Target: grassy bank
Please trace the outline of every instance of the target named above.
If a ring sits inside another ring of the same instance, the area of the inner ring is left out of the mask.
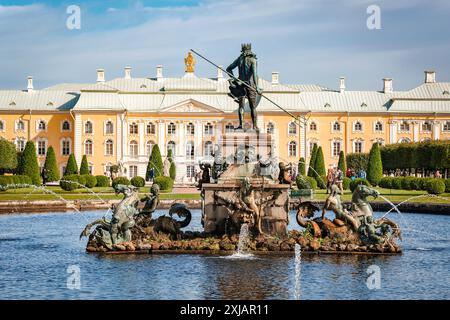
[[[98,197],[104,200],[109,200],[114,199],[118,200],[122,198],[122,195],[115,195],[113,189],[109,187],[101,188],[93,188],[92,190],[98,196],[91,194],[87,189],[81,189],[71,192],[62,190],[59,186],[49,186],[48,189],[67,200],[99,200]],[[22,189],[11,189],[0,193],[0,201],[18,201],[22,200],[26,201],[41,200],[58,200],[57,196],[49,194],[42,190],[34,190],[31,188],[26,188]],[[389,199],[393,202],[401,202],[415,196],[426,195],[426,191],[414,191],[400,190],[377,188],[381,194]],[[191,193],[173,193],[162,193],[160,199],[168,200],[193,199],[200,199],[199,192]],[[411,199],[410,202],[431,203],[450,203],[450,193],[440,195],[443,199],[431,197],[426,197]],[[327,196],[325,190],[316,190],[315,197],[316,200],[325,200]],[[351,191],[346,191],[342,198],[345,202],[351,200]],[[149,191],[147,186],[141,189],[142,196]],[[385,201],[380,198],[374,201]]]

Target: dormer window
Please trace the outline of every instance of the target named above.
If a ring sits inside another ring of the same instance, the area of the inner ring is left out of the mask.
[[[16,104],[13,100],[12,103],[11,101],[9,105],[12,106],[16,106]]]
[[[139,87],[142,89],[144,89],[148,87],[144,84],[143,84]]]
[[[51,101],[47,103],[47,106],[53,106],[54,105],[53,102],[51,102]]]
[[[328,103],[327,102],[324,106],[324,108],[329,108],[332,106]]]
[[[443,95],[450,95],[450,92],[448,90],[444,90],[443,93]]]
[[[367,104],[366,103],[362,103],[361,106],[361,108],[367,108]]]

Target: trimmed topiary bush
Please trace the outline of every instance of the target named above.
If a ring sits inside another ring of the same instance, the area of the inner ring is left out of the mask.
[[[315,177],[314,167],[316,159],[318,147],[317,144],[314,144],[313,147],[313,149],[311,153],[310,161],[307,175],[310,177]]]
[[[154,177],[162,176],[163,174],[163,163],[160,150],[158,144],[155,144],[152,148],[151,154],[150,154],[146,172],[146,176],[145,178],[147,181],[150,180],[150,172],[153,167],[154,171]]]
[[[74,174],[71,175],[63,176],[61,180],[60,181],[60,188],[66,191],[72,191],[78,189],[79,187],[78,182],[79,184],[79,176]]]
[[[0,174],[6,172],[10,172],[16,168],[18,164],[17,154],[15,144],[7,140],[2,137],[0,137]]]
[[[321,189],[325,189],[326,187],[326,174],[324,158],[322,147],[318,147],[316,159],[314,167],[316,173],[314,177],[316,178],[317,184]]]
[[[46,182],[50,182],[57,181],[60,179],[60,173],[58,169],[55,152],[52,146],[50,146],[47,151],[46,159],[45,160],[44,167],[46,170]]]
[[[169,169],[169,173],[170,179],[171,177],[174,181],[176,177],[176,166],[174,161],[171,161],[171,164]]]
[[[68,161],[65,169],[64,176],[72,175],[76,174],[74,175],[78,174],[78,168],[76,160],[74,154],[71,154],[68,159]]]
[[[420,182],[421,178],[412,177],[410,184],[411,186],[411,190],[421,190],[421,184]]]
[[[36,150],[35,145],[32,141],[27,141],[25,148],[23,152],[23,175],[26,175],[30,177],[32,181],[32,184],[37,185],[41,185],[42,181],[40,176],[39,167],[37,160]]]
[[[379,144],[380,143],[374,143],[371,149],[369,154],[369,158],[367,174],[367,180],[372,184],[370,185],[376,186],[378,185],[382,177],[383,171],[381,155]]]
[[[344,190],[348,190],[350,189],[350,185],[352,181],[350,178],[346,177],[344,177],[343,182],[343,188]]]
[[[131,186],[132,185],[139,188],[145,186],[145,181],[142,177],[138,176],[134,177],[133,177],[130,182],[131,182]]]
[[[80,167],[80,175],[86,175],[90,174],[89,169],[89,165],[87,160],[87,156],[85,155],[83,155]]]
[[[338,168],[345,174],[347,170],[346,158],[344,152],[345,151],[340,151],[338,163]]]
[[[413,190],[411,184],[414,177],[403,177],[401,181],[401,186],[403,190]]]
[[[446,187],[443,179],[430,179],[426,184],[427,191],[428,193],[437,195],[445,192],[445,189]]]
[[[120,184],[125,185],[130,185],[130,180],[126,177],[119,177],[115,178],[112,182],[112,187],[114,188],[118,185]]]
[[[350,189],[353,193],[357,186],[362,184],[370,187],[370,184],[368,180],[366,179],[356,178],[358,179],[352,180],[350,184]]]
[[[317,183],[315,179],[311,177],[306,176],[298,175],[296,179],[296,183],[297,187],[299,190],[304,189],[317,189]]]
[[[78,175],[78,181],[81,185],[86,186],[87,180],[87,175]]]
[[[101,175],[97,175],[96,178],[97,182],[96,187],[109,187],[110,185],[110,180],[107,176]]]
[[[159,185],[161,191],[169,192],[172,191],[173,186],[174,182],[170,177],[161,176],[154,178],[154,183]]]
[[[88,175],[84,175],[84,177],[86,181],[84,185],[89,188],[92,188],[96,186],[97,184],[97,180],[95,176],[87,174]]]
[[[306,172],[306,163],[304,158],[302,156],[299,160],[298,165],[298,169],[297,167],[298,171],[297,174],[303,176],[305,176]]]

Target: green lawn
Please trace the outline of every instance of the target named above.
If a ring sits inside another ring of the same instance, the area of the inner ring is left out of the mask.
[[[49,186],[48,189],[67,200],[99,200],[99,196],[102,200],[121,199],[123,195],[115,195],[114,191],[111,187],[97,188],[92,189],[97,195],[97,196],[84,189],[78,189],[72,192],[64,191],[58,186]],[[0,201],[15,200],[58,200],[57,196],[47,193],[43,190],[34,190],[31,188],[25,188],[23,189],[11,189],[0,193]],[[412,191],[387,189],[377,188],[381,194],[393,202],[401,202],[413,196],[426,195],[426,191]],[[199,193],[175,193],[161,193],[160,199],[176,200],[187,199],[200,199]],[[450,193],[440,195],[443,199],[428,196],[409,200],[414,202],[443,203],[450,203]],[[325,200],[327,196],[325,190],[316,190],[315,195],[315,200]],[[345,202],[351,200],[351,193],[348,189],[342,198]],[[141,189],[142,196],[149,191],[147,187]],[[379,198],[374,201],[385,201]]]

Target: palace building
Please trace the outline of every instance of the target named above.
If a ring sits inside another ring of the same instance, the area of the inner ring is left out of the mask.
[[[177,166],[177,183],[191,183],[199,161],[209,158],[221,136],[234,130],[238,123],[237,104],[228,95],[228,81],[219,69],[214,78],[200,78],[195,75],[193,64],[186,62],[185,74],[178,78],[165,78],[162,66],[156,67],[156,77],[134,78],[129,67],[125,68],[123,77],[107,81],[104,69],[97,69],[97,81],[92,84],[63,83],[41,90],[34,89],[33,78],[29,76],[26,90],[0,90],[0,136],[15,143],[18,150],[22,150],[29,139],[35,142],[39,164],[43,166],[47,148],[53,146],[62,173],[69,155],[73,152],[79,165],[82,157],[86,153],[93,174],[98,175],[108,173],[110,165],[122,163],[129,178],[138,175],[144,177],[149,155],[153,146],[158,143],[164,158],[168,149],[172,149]],[[261,99],[257,109],[259,130],[272,134],[275,146],[274,153],[282,161],[297,164],[300,157],[305,157],[307,164],[314,142],[323,147],[326,165],[336,164],[341,150],[347,153],[368,152],[373,143],[387,144],[450,138],[450,83],[437,82],[435,71],[426,71],[424,83],[408,91],[394,91],[392,78],[383,79],[381,91],[346,91],[345,78],[340,78],[338,91],[318,85],[296,84],[281,84],[278,72],[273,72],[269,81],[260,78],[259,84],[265,95],[293,114],[306,117],[306,125],[298,126],[290,116],[265,99]],[[250,117],[246,113],[246,118],[250,126]]]

